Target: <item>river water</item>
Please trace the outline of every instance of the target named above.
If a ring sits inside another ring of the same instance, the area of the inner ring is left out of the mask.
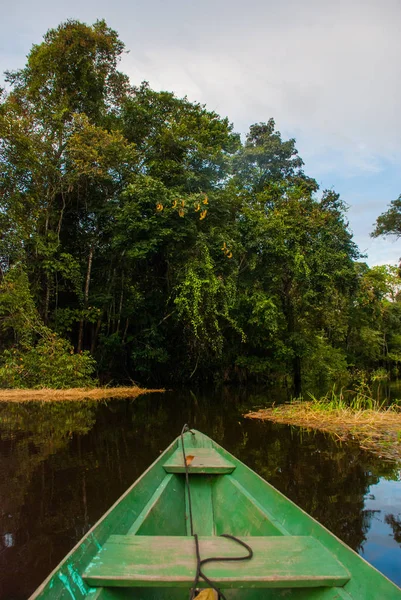
[[[185,423],[208,434],[322,523],[401,587],[401,471],[399,467],[363,451],[354,443],[339,443],[327,435],[302,431],[298,428],[245,419],[241,416],[249,409],[268,405],[272,394],[224,389],[220,391],[196,393],[187,390],[148,395],[132,400],[111,399],[101,402],[0,403],[0,599],[25,600],[81,537],[178,434]]]

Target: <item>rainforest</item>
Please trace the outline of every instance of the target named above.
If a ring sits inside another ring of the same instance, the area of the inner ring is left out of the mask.
[[[286,385],[298,396],[302,389],[358,376],[376,380],[397,375],[401,358],[401,327],[400,276],[396,266],[368,267],[354,241],[346,218],[346,205],[334,189],[320,190],[315,178],[307,173],[294,139],[283,139],[272,116],[251,126],[245,138],[236,133],[229,119],[171,92],[153,90],[147,82],[132,82],[117,68],[125,48],[117,33],[100,20],[90,26],[71,19],[46,33],[42,42],[33,46],[22,69],[8,72],[0,100],[0,388],[65,388],[100,384],[126,385],[133,381],[152,386],[206,382],[256,383]],[[372,228],[372,235],[400,234],[401,200],[395,200]]]

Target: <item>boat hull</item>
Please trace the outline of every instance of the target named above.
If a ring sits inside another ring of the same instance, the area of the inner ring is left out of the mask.
[[[349,575],[349,580],[338,585],[332,582],[327,586],[323,581],[316,583],[320,571],[316,555],[308,567],[309,574],[302,585],[298,582],[295,588],[283,578],[278,586],[269,583],[252,586],[239,578],[237,587],[222,585],[227,600],[240,599],[248,600],[285,598],[290,599],[359,599],[368,600],[401,598],[401,590],[320,524],[250,469],[204,434],[196,431],[194,435],[187,432],[184,437],[187,454],[194,457],[190,480],[195,532],[210,539],[225,533],[247,538],[256,536],[269,542],[284,536],[312,538],[341,565]],[[101,549],[103,553],[112,536],[142,536],[189,536],[188,499],[185,487],[185,477],[180,460],[180,438],[177,438],[135,483],[125,493],[72,550],[30,598],[35,599],[80,600],[86,598],[101,600],[116,600],[130,598],[146,600],[161,599],[179,600],[188,598],[188,587],[175,587],[173,582],[168,587],[156,581],[142,585],[140,581],[131,578],[117,585],[94,586],[91,570]],[[316,569],[315,584],[313,575],[314,565]],[[265,574],[261,573],[260,582]]]

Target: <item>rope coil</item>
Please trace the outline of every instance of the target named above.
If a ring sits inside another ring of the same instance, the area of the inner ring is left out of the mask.
[[[202,578],[212,589],[216,591],[219,597],[223,600],[228,600],[223,593],[202,571],[202,567],[207,563],[213,562],[250,560],[253,556],[253,552],[250,546],[241,540],[230,534],[221,534],[221,537],[231,539],[243,547],[248,551],[248,555],[237,557],[209,557],[201,560],[198,535],[194,532],[192,506],[189,478],[189,472],[184,444],[184,433],[189,432],[193,435],[196,434],[185,424],[182,429],[181,434],[181,441],[183,457],[185,469],[185,480],[188,497],[188,504],[191,536],[193,536],[195,541],[195,548],[197,563],[196,573],[192,587],[190,591],[189,600],[193,600],[196,595],[199,579]]]

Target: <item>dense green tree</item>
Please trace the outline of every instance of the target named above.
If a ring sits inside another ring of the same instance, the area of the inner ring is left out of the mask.
[[[74,354],[72,345],[45,326],[36,309],[30,289],[28,279],[21,266],[15,265],[5,274],[0,284],[0,331],[1,335],[0,356],[0,387],[11,388],[25,388],[46,387],[63,388],[92,385],[95,383],[91,377],[95,367],[94,359],[87,353]]]
[[[244,145],[238,152],[233,161],[234,170],[238,184],[253,193],[260,192],[267,187],[278,182],[299,179],[303,179],[305,185],[308,181],[314,191],[318,189],[316,182],[305,177],[302,168],[304,164],[297,151],[294,138],[283,142],[280,132],[275,129],[275,122],[273,118],[266,123],[259,123],[251,126]]]
[[[399,293],[401,283],[396,267],[378,266],[370,268],[365,263],[357,264],[355,265],[358,281],[358,286],[348,313],[348,328],[346,349],[348,357],[348,364],[359,369],[373,369],[377,367],[396,368],[401,358],[401,307]]]
[[[110,113],[118,112],[122,99],[128,91],[129,85],[127,76],[117,70],[117,65],[124,47],[116,32],[109,28],[103,20],[96,22],[92,27],[74,20],[69,20],[55,29],[51,29],[45,34],[43,43],[32,46],[24,69],[6,72],[6,81],[12,85],[13,91],[10,97],[29,112],[33,112],[43,128],[52,127],[56,139],[56,130],[60,136],[57,141],[62,142],[64,124],[72,119],[74,113],[85,113],[93,123],[101,124],[110,118]]]
[[[133,89],[133,93],[125,101],[123,107],[124,132],[128,140],[135,143],[139,153],[142,172],[162,181],[168,187],[184,193],[205,192],[223,182],[227,174],[228,164],[228,156],[239,148],[239,135],[232,132],[232,127],[227,118],[222,119],[214,112],[208,111],[204,105],[189,102],[187,98],[179,99],[173,93],[152,91],[146,82]]]
[[[395,200],[391,201],[389,209],[377,218],[375,229],[372,233],[373,238],[382,235],[395,235],[398,239],[401,235],[401,195]]]
[[[58,357],[53,363],[82,383],[94,365],[87,352],[95,357],[101,381],[138,379],[155,383],[213,379],[292,380],[297,394],[303,382],[332,380],[349,367],[395,366],[401,354],[400,312],[395,283],[389,285],[390,274],[355,263],[359,256],[345,219],[345,206],[333,190],[318,195],[317,181],[306,175],[294,139],[284,140],[272,120],[252,125],[243,145],[229,121],[203,106],[169,92],[152,90],[146,82],[135,86],[117,68],[124,46],[116,33],[100,20],[91,26],[71,20],[47,32],[42,43],[33,46],[24,68],[7,74],[9,92],[1,91],[0,102],[0,313],[2,336],[0,343],[0,373],[18,361],[31,367],[14,371],[23,375],[14,385],[52,385],[67,386],[67,380],[57,380],[45,369],[49,356]],[[399,208],[395,201],[389,212],[393,220],[382,220],[377,234],[397,231],[395,217]]]
[[[326,339],[328,343],[335,346],[344,335],[346,328],[342,318],[341,308],[345,298],[351,294],[355,284],[353,260],[358,254],[344,219],[344,207],[337,195],[326,191],[321,200],[316,200],[308,186],[292,183],[277,185],[258,194],[254,203],[247,207],[240,225],[244,235],[244,246],[249,254],[249,272],[243,275],[244,293],[241,297],[241,315],[248,315],[252,335],[248,335],[250,348],[253,344],[256,352],[240,359],[245,366],[270,373],[293,373],[296,390],[300,391],[303,361],[312,355],[319,340]]]
[[[128,92],[128,78],[117,71],[117,63],[124,47],[116,33],[101,20],[90,27],[75,21],[69,21],[46,34],[44,42],[32,48],[25,69],[6,74],[12,90],[3,99],[0,110],[0,132],[3,140],[0,163],[2,191],[0,209],[4,223],[2,245],[3,262],[7,264],[19,257],[25,260],[38,306],[45,323],[49,323],[54,308],[59,308],[59,290],[75,295],[76,320],[80,323],[78,349],[82,348],[84,316],[78,312],[87,310],[91,267],[99,230],[98,222],[106,207],[121,188],[124,177],[136,168],[135,156],[128,142],[116,131],[108,131],[114,124],[123,98]],[[9,250],[15,246],[19,253],[11,255]],[[67,238],[75,241],[69,245]]]

